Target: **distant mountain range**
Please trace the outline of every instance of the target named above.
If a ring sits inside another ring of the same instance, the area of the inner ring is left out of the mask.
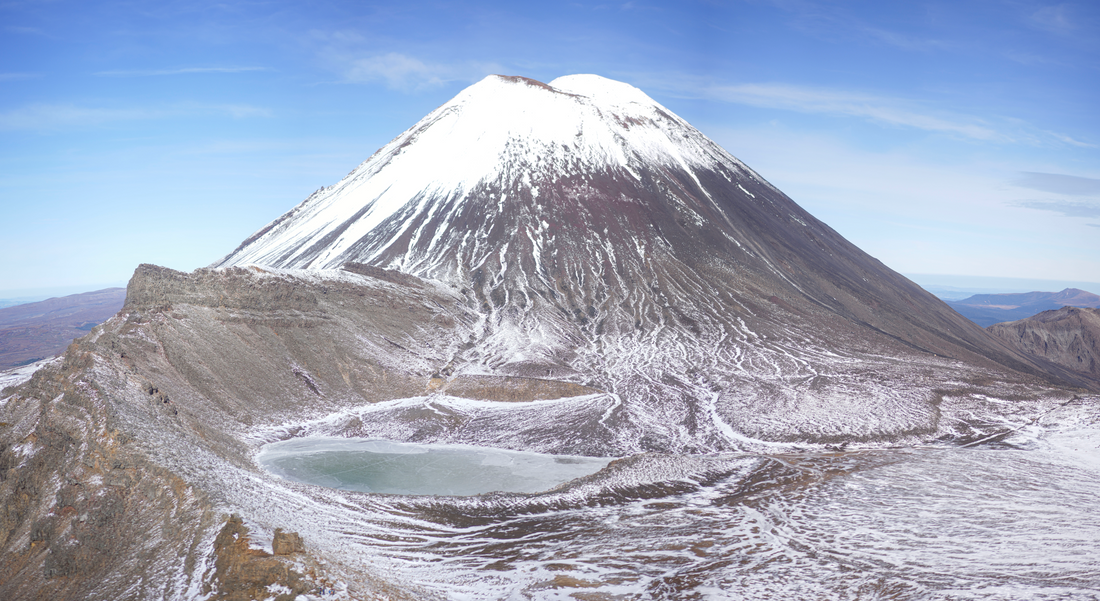
[[[1100,308],[1100,296],[1075,288],[1068,288],[1058,292],[1036,292],[1005,294],[981,294],[957,301],[946,300],[945,302],[959,313],[982,327],[987,327],[997,323],[1013,321],[1027,318],[1045,311],[1056,310],[1066,306]]]
[[[101,290],[77,294],[4,308],[0,308],[0,370],[23,365],[59,354],[75,339],[87,333],[91,328],[112,316],[122,308],[125,297],[125,288],[109,288]]]

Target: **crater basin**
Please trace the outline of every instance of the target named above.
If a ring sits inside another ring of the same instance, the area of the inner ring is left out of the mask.
[[[389,494],[466,496],[492,492],[534,493],[548,490],[570,480],[595,473],[615,458],[555,455],[462,445],[402,443],[378,439],[323,437],[308,437],[270,443],[263,447],[257,457],[259,465],[270,472],[288,480],[352,491]]]

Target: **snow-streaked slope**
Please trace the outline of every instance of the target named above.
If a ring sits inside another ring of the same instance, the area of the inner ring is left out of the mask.
[[[477,335],[436,369],[454,375],[488,374],[544,378],[586,385],[612,395],[599,403],[601,445],[616,451],[737,449],[756,440],[864,441],[918,437],[936,430],[944,357],[983,368],[1039,370],[1035,363],[1008,349],[924,291],[848,242],[691,126],[631,86],[592,75],[576,75],[544,84],[523,78],[491,76],[464,91],[386,146],[337,185],[319,192],[250,239],[218,265],[250,264],[317,271],[355,262],[429,278],[460,294],[479,315]]]

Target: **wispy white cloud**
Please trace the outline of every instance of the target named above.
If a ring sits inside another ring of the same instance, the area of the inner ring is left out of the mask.
[[[508,72],[498,63],[473,60],[452,60],[455,51],[450,47],[433,48],[429,46],[410,52],[378,47],[388,45],[385,41],[366,36],[354,30],[323,31],[313,29],[304,41],[313,48],[321,62],[338,77],[337,83],[364,84],[381,84],[391,89],[406,92],[435,88],[453,82],[475,82],[490,74]]]
[[[81,106],[73,104],[34,104],[0,112],[0,131],[58,131],[91,127],[116,122],[184,117],[211,113],[231,116],[235,118],[270,117],[274,113],[268,108],[234,104],[214,105],[193,105],[151,108],[143,107],[111,108]]]
[[[1073,33],[1077,28],[1076,20],[1070,15],[1071,7],[1067,4],[1057,4],[1043,7],[1035,11],[1030,18],[1031,23],[1043,30],[1060,35]]]
[[[803,112],[854,116],[885,124],[960,135],[965,137],[982,140],[1007,141],[1007,136],[977,119],[959,118],[948,118],[917,111],[907,107],[905,102],[899,100],[843,91],[782,84],[749,84],[711,86],[700,91],[705,95],[715,99],[754,106],[798,111]]]
[[[1097,145],[1057,132],[1038,128],[1024,120],[1003,116],[985,118],[937,109],[934,103],[918,101],[863,92],[780,83],[758,83],[716,84],[701,78],[674,74],[649,74],[635,74],[631,80],[646,89],[663,90],[674,96],[726,102],[763,108],[833,116],[853,117],[877,124],[946,134],[972,140],[1046,147],[1067,145],[1096,149]]]
[[[14,81],[30,79],[40,77],[40,74],[28,73],[0,73],[0,82],[9,81]]]
[[[55,130],[98,125],[110,121],[148,119],[163,116],[163,112],[157,110],[129,108],[120,109],[83,107],[71,104],[34,104],[6,111],[0,114],[0,130]]]
[[[1010,183],[1015,186],[1062,196],[1062,198],[1030,199],[1017,201],[1014,206],[1058,213],[1068,217],[1092,218],[1100,218],[1100,179],[1062,174],[1041,172],[1021,172],[1019,177]],[[1067,196],[1079,198],[1064,198]],[[1092,199],[1079,197],[1094,197]]]
[[[211,105],[199,108],[203,110],[227,114],[235,118],[269,118],[274,116],[274,111],[269,108],[250,105],[238,104],[224,104],[220,105]]]
[[[1021,172],[1020,177],[1011,183],[1015,186],[1058,194],[1081,196],[1100,196],[1100,179],[1062,174],[1039,172]]]
[[[440,86],[450,82],[475,82],[490,74],[507,72],[500,64],[487,62],[465,61],[452,63],[428,61],[402,53],[390,52],[379,54],[367,54],[330,48],[321,53],[345,83],[380,83],[394,90],[409,91]]]
[[[1088,143],[1077,140],[1069,136],[1055,132],[1044,130],[1041,132],[1046,134],[1059,141],[1075,146],[1085,148],[1098,148],[1097,144]]]
[[[448,79],[447,68],[441,65],[430,65],[420,60],[403,54],[391,52],[385,54],[349,59],[343,74],[347,81],[356,83],[381,82],[394,89],[405,89],[441,85]]]
[[[236,73],[258,71],[264,71],[269,69],[262,67],[187,67],[185,68],[155,70],[114,70],[97,72],[93,75],[109,77],[135,77],[158,76],[205,73]]]
[[[952,49],[956,45],[940,39],[919,37],[871,26],[857,26],[857,32],[872,40],[905,50],[925,52],[930,51]]]
[[[1080,202],[1061,200],[1024,200],[1016,203],[1016,206],[1039,210],[1055,212],[1069,217],[1094,218],[1100,218],[1100,202]]]
[[[868,21],[864,11],[853,10],[844,3],[834,3],[798,0],[772,0],[768,2],[793,18],[792,26],[816,38],[833,41],[856,41],[862,44],[874,46],[885,45],[908,51],[923,52],[959,49],[959,43],[933,36],[921,35],[915,27],[904,33],[892,27],[872,24]]]
[[[627,2],[619,4],[618,9],[624,11],[638,10],[655,11],[660,11],[663,9],[657,6],[641,3],[632,0]]]
[[[23,26],[8,26],[3,29],[8,32],[20,34],[35,35],[45,36],[46,32],[40,28]]]

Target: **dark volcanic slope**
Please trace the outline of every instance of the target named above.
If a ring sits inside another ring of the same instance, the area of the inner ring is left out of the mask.
[[[0,309],[0,370],[6,369],[56,355],[65,349],[72,340],[86,334],[91,328],[112,316],[122,307],[125,297],[125,288],[110,288],[102,290],[56,298]]]
[[[1064,306],[1100,308],[1100,296],[1078,289],[1068,288],[1058,292],[1040,292],[1001,294],[987,294],[975,295],[959,301],[947,301],[948,305],[967,318],[984,327],[1003,322],[1020,320],[1045,311],[1056,310]]]
[[[1007,348],[928,293],[851,244],[698,131],[632,87],[593,76],[570,76],[547,84],[495,75],[468,89],[389,144],[334,187],[324,189],[253,236],[217,265],[264,265],[287,268],[333,268],[352,260],[442,281],[475,294],[491,328],[476,363],[523,375],[589,372],[619,348],[649,345],[655,337],[678,341],[676,356],[712,349],[720,364],[737,363],[740,376],[784,362],[788,353],[759,342],[762,337],[787,338],[795,349],[819,346],[842,351],[896,343],[916,351],[1039,374],[1050,368]],[[626,371],[679,372],[654,355],[643,370],[635,353]],[[736,358],[759,350],[763,354],[754,365]],[[613,388],[609,373],[598,384]]]
[[[1090,308],[1064,307],[1057,310],[1046,311],[1023,320],[992,325],[987,329],[990,333],[1023,352],[1046,359],[1085,375],[1094,382],[1100,384],[1100,309]]]

